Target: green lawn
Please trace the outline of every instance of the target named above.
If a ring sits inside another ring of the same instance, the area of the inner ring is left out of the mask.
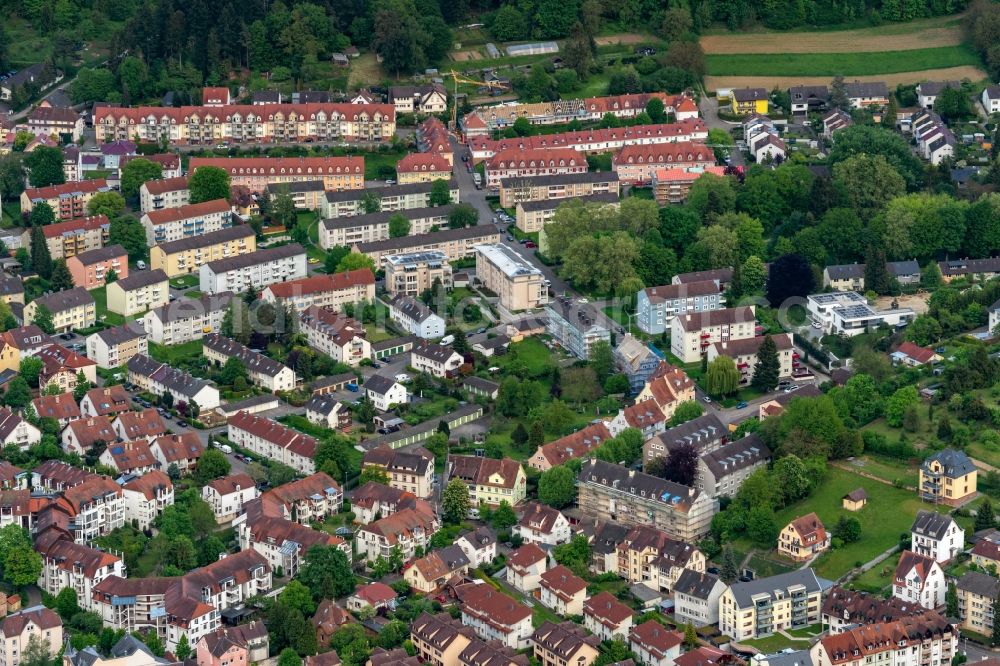
[[[784,509],[777,514],[777,524],[782,527],[799,516],[815,511],[829,530],[835,525],[840,515],[856,516],[862,522],[862,537],[860,541],[826,552],[814,563],[818,575],[835,580],[854,567],[857,562],[866,562],[897,543],[901,534],[909,531],[916,513],[922,509],[946,512],[949,507],[937,507],[921,502],[914,493],[904,490],[836,468],[830,468],[826,480],[810,497]],[[848,512],[842,508],[841,497],[859,487],[864,488],[870,497],[866,507],[858,512]]]
[[[21,219],[20,205],[18,200],[12,201],[4,202],[0,211],[0,227],[9,228],[20,225]]]
[[[958,45],[941,47],[891,52],[737,54],[710,54],[705,56],[707,73],[714,76],[865,76],[961,66],[982,66],[979,57],[968,45]]]
[[[365,180],[375,180],[394,179],[396,176],[396,165],[401,158],[405,155],[405,152],[375,152],[365,153],[364,157],[365,165]]]
[[[292,428],[314,437],[323,437],[332,433],[332,431],[312,423],[303,416],[294,414],[289,414],[284,416],[278,417],[278,421]]]
[[[107,307],[106,286],[89,291],[95,300],[97,319],[111,326],[117,326],[124,323],[125,319],[122,315],[108,311]]]
[[[887,458],[883,458],[870,455],[865,455],[845,464],[856,466],[858,470],[868,473],[892,483],[899,480],[908,486],[916,486],[918,482],[918,467],[910,466],[898,461]]]
[[[172,278],[169,282],[170,286],[177,289],[189,288],[198,286],[200,282],[197,274],[190,273]]]
[[[898,564],[900,558],[900,554],[895,554],[873,568],[852,580],[849,584],[851,588],[876,594],[880,594],[888,589],[892,584],[895,570]]]
[[[749,640],[749,639],[740,641],[741,644],[751,646],[756,648],[765,654],[772,654],[780,651],[786,648],[790,648],[796,650],[809,648],[810,642],[806,640],[796,640],[790,639],[780,634],[775,634],[765,638]]]
[[[788,572],[794,570],[796,566],[786,563],[782,563],[771,557],[765,557],[759,554],[754,554],[749,559],[746,566],[755,572],[757,578],[768,577]]]
[[[198,357],[203,354],[203,346],[201,340],[192,340],[192,341],[177,345],[168,346],[150,342],[149,347],[150,356],[154,359],[163,363],[174,364],[182,360]]]
[[[516,343],[511,344],[507,354],[499,357],[494,357],[495,364],[502,369],[507,369],[512,363],[522,363],[527,366],[530,375],[537,376],[553,365],[555,360],[553,354],[538,337],[530,337]]]

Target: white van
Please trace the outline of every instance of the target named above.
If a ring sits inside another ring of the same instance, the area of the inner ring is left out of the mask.
[[[145,262],[142,260],[137,260],[136,265],[137,269],[140,270],[146,270],[147,267]]]
[[[447,335],[441,339],[440,344],[446,346],[453,344],[455,340],[454,335]]]

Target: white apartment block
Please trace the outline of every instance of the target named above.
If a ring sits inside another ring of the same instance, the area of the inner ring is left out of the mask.
[[[685,363],[697,362],[713,343],[751,338],[755,336],[756,326],[755,314],[753,305],[736,308],[729,308],[685,314],[674,317],[671,323],[671,352]]]
[[[202,497],[211,507],[218,523],[227,523],[243,513],[246,504],[260,496],[260,492],[256,484],[250,476],[244,473],[238,473],[211,482],[202,488]]]
[[[161,210],[152,210],[143,214],[141,221],[146,230],[147,240],[150,246],[217,231],[231,225],[231,207],[224,198],[211,201],[183,206],[176,208],[165,208]]]
[[[290,429],[272,420],[244,412],[240,412],[228,419],[228,437],[234,444],[275,461],[284,463],[302,474],[315,474],[315,464],[313,460],[316,450],[316,442],[313,438]]]
[[[141,213],[169,208],[178,208],[188,205],[190,201],[190,194],[187,177],[174,177],[144,182],[139,191],[140,207]]]
[[[206,333],[217,332],[221,329],[222,322],[230,302],[235,295],[231,292],[225,292],[212,295],[204,295],[196,299],[184,298],[151,310],[143,316],[142,323],[149,340],[158,344],[174,345],[201,339]]]
[[[296,243],[262,250],[253,254],[237,256],[208,263],[200,267],[200,290],[206,294],[216,294],[227,291],[241,293],[251,289],[259,290],[272,284],[305,278],[307,274],[306,254],[303,247]]]

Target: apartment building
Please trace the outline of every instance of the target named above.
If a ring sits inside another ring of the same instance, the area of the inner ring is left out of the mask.
[[[463,356],[450,347],[429,342],[425,342],[412,347],[410,359],[410,365],[416,370],[440,378],[449,378],[454,376],[465,362]]]
[[[581,359],[589,359],[592,347],[599,342],[610,343],[610,330],[603,324],[604,319],[597,314],[590,305],[565,297],[558,297],[546,305],[545,312],[547,316],[546,330],[566,351]]]
[[[495,559],[497,552],[497,533],[491,528],[487,526],[482,526],[473,531],[464,532],[454,543],[466,556],[472,568],[487,565]]]
[[[191,157],[188,169],[192,175],[200,167],[213,167],[222,169],[229,174],[231,185],[247,187],[251,192],[262,193],[265,189],[276,190],[276,186],[287,185],[291,186],[305,182],[322,181],[322,189],[328,191],[363,189],[365,168],[363,156],[322,157]]]
[[[83,610],[93,609],[92,596],[92,589],[108,576],[125,577],[125,567],[121,558],[109,552],[74,542],[63,530],[52,528],[39,533],[34,542],[34,548],[42,557],[42,569],[37,585],[51,595],[55,595],[65,588],[73,589],[77,593],[78,603]]]
[[[174,490],[173,485],[168,475],[162,471],[154,470],[126,481],[122,486],[125,502],[125,519],[142,530],[150,529],[157,516],[161,514],[165,508],[174,504]]]
[[[464,551],[457,544],[453,543],[412,562],[410,567],[404,572],[404,578],[410,585],[414,589],[425,594],[436,592],[445,586],[452,577],[461,577],[469,571],[470,562]]]
[[[563,437],[540,446],[528,461],[529,467],[543,472],[574,459],[584,457],[591,451],[613,437],[605,422],[599,421]]]
[[[355,522],[363,525],[373,522],[383,516],[390,515],[404,508],[413,508],[416,504],[416,496],[412,493],[400,490],[394,487],[374,481],[370,481],[349,493],[351,510],[356,514]]]
[[[256,236],[252,226],[244,224],[237,224],[213,231],[158,244],[150,249],[150,268],[162,270],[169,278],[191,273],[198,273],[202,265],[224,259],[253,253],[257,251]]]
[[[658,169],[653,172],[651,183],[655,200],[659,206],[666,206],[670,204],[681,204],[686,201],[692,185],[702,176],[706,174],[723,177],[727,168],[721,167],[693,168],[676,168]]]
[[[418,500],[412,508],[406,508],[372,522],[358,529],[355,538],[355,546],[359,555],[373,562],[380,558],[389,559],[394,548],[398,548],[405,562],[414,559],[417,547],[425,551],[429,548],[430,540],[441,526],[432,506],[423,500]]]
[[[46,387],[53,385],[60,387],[64,391],[74,391],[81,375],[92,385],[97,381],[96,362],[76,352],[59,345],[53,344],[39,350],[35,356],[42,361],[43,365],[38,378],[39,386]]]
[[[77,287],[67,290],[44,295],[26,304],[24,310],[25,325],[33,324],[36,319],[38,307],[44,307],[51,313],[54,327],[56,333],[62,333],[77,329],[84,329],[94,326],[96,322],[96,303],[92,295],[84,287]]]
[[[674,142],[655,145],[639,145],[627,146],[612,157],[612,168],[618,175],[621,182],[634,185],[647,184],[652,182],[657,171],[667,168],[688,170],[695,169],[706,169],[715,166],[714,152],[703,143],[697,142]]]
[[[631,583],[641,583],[652,590],[671,592],[676,581],[685,569],[701,572],[706,570],[706,559],[703,553],[691,544],[672,538],[664,531],[645,525],[638,525],[631,528],[615,545],[616,557],[616,568],[610,571],[603,570],[598,566],[591,565],[597,571],[601,573],[613,572]]]
[[[615,367],[627,377],[629,384],[629,392],[633,395],[639,394],[660,365],[661,359],[650,346],[641,342],[630,334],[625,334],[613,351]]]
[[[524,501],[526,494],[526,478],[523,468],[518,462],[508,458],[499,460],[474,456],[449,455],[443,486],[452,479],[459,479],[469,486],[469,492],[473,507],[483,503],[495,507],[505,500],[513,507]]]
[[[221,524],[229,522],[244,512],[244,506],[261,495],[255,481],[248,475],[244,473],[238,473],[214,480],[202,488],[202,498],[211,506],[217,522]]]
[[[538,200],[520,201],[516,204],[515,223],[518,229],[526,233],[540,232],[554,217],[557,210],[564,202],[561,198],[548,198]],[[596,206],[618,206],[619,198],[615,191],[574,198],[585,205]]]
[[[230,358],[237,358],[242,362],[251,383],[273,393],[295,390],[297,379],[295,373],[291,368],[261,353],[255,352],[238,342],[215,333],[203,335],[202,342],[203,356],[212,364],[220,368],[225,365]]]
[[[967,454],[958,450],[947,448],[933,454],[924,460],[919,471],[919,491],[922,498],[926,501],[938,502],[956,506],[960,505],[976,493],[977,483],[977,469]]]
[[[385,446],[381,446],[368,451],[363,456],[362,467],[376,467],[384,471],[389,480],[389,487],[405,492],[411,493],[417,497],[427,499],[433,491],[434,465],[433,456],[416,452],[402,451],[397,451]]]
[[[597,195],[614,195],[616,201],[621,193],[618,174],[613,171],[607,172],[591,172],[569,173],[546,176],[522,177],[511,177],[500,180],[500,203],[505,208],[514,208],[520,203],[525,202],[572,198],[582,198]]]
[[[327,308],[337,312],[343,311],[345,305],[349,304],[354,305],[365,302],[373,302],[375,297],[375,277],[370,269],[365,268],[325,275],[319,274],[303,278],[270,285],[261,292],[262,299],[282,307],[289,306],[300,312],[312,307]]]
[[[527,149],[511,148],[498,151],[486,161],[485,176],[487,190],[499,190],[502,179],[521,178],[581,173],[587,172],[588,166],[585,156],[570,148],[540,149]]]
[[[128,317],[144,313],[151,309],[163,307],[170,303],[169,284],[168,276],[162,269],[157,268],[146,271],[135,271],[126,277],[106,285],[106,302],[108,310]]]
[[[361,323],[354,319],[338,313],[331,309],[313,306],[300,313],[300,329],[306,336],[308,345],[337,362],[356,367],[364,360],[372,358],[371,345],[365,337],[365,331]]]
[[[141,158],[159,165],[161,168],[162,178],[174,178],[182,176],[182,162],[179,153],[165,152],[140,156],[138,155],[122,155],[119,160],[119,170],[123,168],[133,159]]]
[[[224,198],[210,201],[186,205],[176,208],[169,208],[148,211],[142,216],[141,221],[146,231],[147,241],[150,246],[211,233],[230,226],[232,222],[232,214],[230,205]]]
[[[960,627],[985,636],[992,636],[994,623],[993,605],[1000,596],[1000,580],[986,573],[970,571],[963,574],[956,583],[956,590],[958,598],[959,614],[961,620]]]
[[[957,632],[949,620],[934,612],[929,612],[917,617],[904,617],[891,621],[884,621],[852,627],[840,633],[828,635],[812,646],[808,657],[814,666],[860,666],[867,665],[888,666],[945,666],[955,657],[957,646]]]
[[[196,378],[190,374],[154,360],[145,355],[135,355],[127,362],[128,374],[128,381],[138,386],[143,390],[159,395],[170,393],[173,397],[175,404],[182,402],[187,404],[196,403],[201,410],[212,410],[220,405],[218,389],[205,380]]]
[[[722,594],[719,605],[719,627],[722,632],[736,640],[768,636],[780,630],[805,626],[816,623],[820,620],[822,587],[813,570],[807,568],[748,582],[740,582],[732,585]]]
[[[921,555],[929,557],[940,563],[946,562],[955,557],[965,549],[965,531],[957,524],[952,516],[932,511],[920,510],[917,515],[911,528],[911,550]]]
[[[447,613],[432,615],[424,612],[412,622],[410,639],[420,661],[431,666],[461,666],[461,655],[474,643],[485,646],[470,628],[464,627],[460,620],[453,618]]]
[[[78,142],[84,130],[84,118],[72,108],[56,107],[50,105],[47,101],[43,102],[28,114],[27,121],[28,131],[38,137],[47,136],[62,136],[66,138],[72,143]],[[9,662],[4,666],[12,666]]]
[[[791,336],[787,334],[776,334],[769,336],[758,336],[735,340],[716,342],[707,348],[707,359],[710,363],[720,356],[725,356],[732,359],[740,373],[740,386],[749,385],[753,380],[757,363],[757,353],[763,341],[769,338],[775,343],[779,365],[779,378],[790,378],[799,366]]]
[[[675,316],[671,323],[671,352],[685,363],[696,362],[706,353],[711,345],[717,342],[727,342],[752,338],[757,334],[754,306],[743,307],[712,310]]]
[[[452,178],[452,164],[447,158],[438,153],[411,153],[404,156],[396,165],[397,181],[402,184],[431,182],[438,179],[448,180]]]
[[[635,614],[631,608],[621,602],[613,595],[605,590],[590,598],[585,601],[583,610],[584,626],[602,641],[619,639],[626,640],[633,625],[633,618]]]
[[[719,602],[726,586],[719,577],[712,574],[685,569],[675,581],[673,589],[675,616],[680,623],[691,624],[697,628],[717,624],[719,620]]]
[[[371,242],[354,244],[352,250],[370,257],[375,263],[376,269],[384,269],[388,256],[420,252],[442,252],[449,262],[473,257],[476,245],[486,243],[500,243],[500,232],[492,225],[474,225],[470,227],[454,229],[446,229],[417,236],[407,236]]]
[[[598,657],[600,640],[591,634],[583,627],[573,622],[567,621],[556,624],[546,620],[532,635],[533,651],[534,657],[543,666],[562,666],[568,664],[579,666],[590,666]]]
[[[585,461],[579,475],[579,506],[582,513],[595,519],[617,522],[624,525],[648,525],[662,530],[674,539],[691,542],[696,541],[709,530],[712,517],[718,510],[718,501],[697,490],[601,460],[591,459]]]
[[[182,176],[145,181],[139,188],[140,213],[145,214],[151,211],[172,208],[179,208],[190,204],[190,192],[188,188],[188,177]]]
[[[112,245],[77,254],[66,259],[67,266],[72,276],[74,285],[88,290],[95,289],[105,286],[107,276],[113,272],[116,277],[127,278],[129,273],[128,256],[124,248],[120,245]]]
[[[850,291],[865,292],[865,276],[866,266],[863,262],[843,265],[830,265],[825,267],[823,273],[823,287],[829,287],[835,291]],[[919,264],[914,260],[886,262],[886,268],[889,273],[901,285],[908,285],[919,284],[921,275]]]
[[[236,296],[231,292],[223,292],[212,295],[206,294],[196,298],[184,298],[150,310],[142,319],[143,327],[147,333],[149,340],[158,344],[173,345],[200,339],[207,333],[220,330],[222,321],[231,301]]]
[[[837,335],[856,336],[883,324],[894,326],[910,321],[915,317],[914,310],[907,308],[900,308],[877,311],[868,304],[864,296],[855,292],[826,292],[807,296],[807,312],[813,323],[818,324],[823,332]]]
[[[390,296],[402,296],[417,297],[437,284],[446,289],[453,287],[453,270],[445,255],[439,251],[432,252],[419,252],[387,256],[384,265],[385,276],[384,281],[386,290]]]
[[[355,244],[389,239],[389,219],[396,216],[403,216],[410,224],[408,236],[427,234],[436,229],[447,228],[449,215],[454,209],[454,205],[449,205],[421,208],[412,208],[325,219],[321,221],[319,229],[320,246],[325,249],[341,246],[349,247]]]
[[[239,143],[303,142],[307,139],[322,141],[387,141],[395,135],[395,109],[391,104],[314,103],[169,107],[122,107],[102,106],[94,111],[94,128],[98,143],[122,140],[157,143],[164,141],[174,145],[197,144],[214,144],[224,140]]]
[[[124,511],[124,495],[121,487],[109,478],[95,475],[76,486],[65,488],[56,502],[57,507],[61,508],[71,516],[70,527],[73,532],[75,541],[79,543],[89,543],[94,539],[107,534],[125,524]]]
[[[516,311],[536,308],[548,303],[548,281],[541,271],[506,245],[498,244],[475,245],[476,257],[476,276],[486,288],[498,295],[500,306],[509,311]]]
[[[485,640],[497,640],[507,647],[518,650],[529,647],[533,631],[531,609],[509,596],[488,585],[470,583],[458,586],[454,591],[460,602],[462,624],[473,628],[479,637]]]
[[[319,211],[322,207],[326,191],[323,180],[306,180],[298,182],[274,184],[266,186],[260,197],[267,197],[273,203],[278,196],[285,195],[290,197],[295,209],[300,210]]]
[[[893,584],[893,596],[905,602],[916,604],[924,608],[933,610],[945,604],[946,590],[947,586],[944,571],[935,559],[905,549],[901,555],[895,572]]]
[[[86,341],[88,358],[96,362],[99,368],[110,369],[117,368],[125,364],[136,354],[148,355],[148,344],[147,337],[140,325],[131,322],[120,326],[102,330],[87,337]]]
[[[343,502],[343,492],[335,481],[325,473],[319,472],[277,487],[266,493],[265,501],[281,503],[283,515],[303,525],[308,525],[314,522],[321,522],[328,517],[336,515],[341,509]]]
[[[228,436],[233,443],[272,460],[286,464],[302,474],[313,474],[315,470],[314,458],[317,444],[315,439],[288,428],[272,420],[245,412],[240,412],[228,418]]]
[[[38,188],[28,188],[20,195],[21,210],[22,214],[29,214],[37,203],[47,203],[53,211],[57,220],[68,220],[85,217],[88,213],[87,206],[91,198],[97,193],[111,191],[106,179],[93,179]]]
[[[733,497],[744,481],[758,469],[767,465],[771,459],[771,452],[755,432],[737,440],[720,446],[708,452],[702,453],[698,462],[698,474],[696,485],[699,490],[711,497]]]
[[[436,314],[428,307],[413,297],[408,295],[397,294],[389,302],[389,318],[398,324],[407,332],[425,340],[443,338],[445,331],[445,322],[443,318]]]
[[[307,264],[305,249],[298,243],[291,244],[258,251],[254,253],[214,261],[200,266],[200,290],[207,294],[216,294],[228,291],[238,293],[242,293],[249,289],[259,290],[272,284],[300,279],[307,276]]]
[[[43,226],[42,233],[45,238],[52,260],[61,259],[66,259],[75,255],[103,247],[108,243],[110,236],[110,223],[106,215],[87,216]],[[21,247],[30,248],[32,231],[29,227],[21,234]]]
[[[425,209],[432,206],[430,197],[434,182],[390,185],[362,190],[327,191],[321,210],[322,218],[336,218],[361,215],[366,213],[366,201],[373,197],[377,198],[379,205],[378,210],[384,212],[398,212],[411,209]],[[457,180],[453,178],[448,183],[451,203],[460,203],[460,192]]]
[[[645,288],[637,293],[636,323],[640,330],[649,335],[661,335],[670,327],[675,316],[721,309],[725,307],[725,296],[718,282],[714,280],[705,280],[685,284],[667,285]]]

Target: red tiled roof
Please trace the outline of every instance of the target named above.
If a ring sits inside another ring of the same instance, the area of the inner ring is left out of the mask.
[[[210,201],[171,208],[149,211],[146,214],[151,224],[157,225],[210,214],[226,212],[230,210],[230,204],[223,198]]]
[[[48,239],[55,238],[67,233],[76,232],[82,232],[94,230],[110,225],[109,219],[104,215],[96,215],[87,217],[75,218],[42,227],[42,233]]]
[[[365,268],[325,275],[321,274],[295,280],[270,285],[267,289],[276,297],[283,298],[329,292],[352,288],[358,285],[375,284],[375,277],[370,269]]]
[[[184,176],[177,177],[151,180],[145,182],[146,190],[152,195],[156,195],[163,194],[167,192],[183,190],[188,188],[188,177]]]
[[[51,418],[59,420],[64,419],[78,419],[81,415],[80,409],[72,393],[66,393],[53,396],[47,395],[42,395],[32,400],[32,405],[38,418]]]
[[[587,426],[581,430],[541,446],[540,451],[544,458],[553,466],[565,463],[569,460],[582,457],[613,437],[604,422]]]
[[[450,177],[452,170],[452,165],[442,155],[435,153],[410,153],[405,156],[398,162],[396,167],[397,173],[409,173],[438,172],[443,174],[443,177]]]
[[[546,588],[564,600],[569,600],[575,597],[579,593],[586,590],[587,585],[586,581],[572,573],[570,569],[563,565],[557,565],[539,576],[542,587]]]
[[[814,511],[796,519],[790,523],[799,536],[803,545],[809,545],[822,543],[826,538],[826,531],[824,526]]]
[[[253,157],[245,158],[199,157],[191,158],[188,169],[189,173],[194,173],[197,168],[204,166],[210,166],[224,169],[232,176],[261,175],[314,175],[321,176],[325,174],[364,174],[364,158],[360,156],[345,156],[343,157]]]
[[[49,199],[56,198],[62,195],[70,195],[76,193],[93,193],[103,188],[108,189],[108,182],[104,179],[94,179],[92,180],[80,181],[38,188],[30,188],[25,190],[28,199],[33,201],[39,199]]]
[[[714,164],[714,153],[704,143],[683,141],[661,144],[649,144],[624,146],[614,157],[612,162],[616,165],[625,164],[630,165],[639,164],[664,164],[696,161]]]
[[[165,473],[155,470],[146,473],[142,476],[125,483],[123,487],[130,490],[142,493],[147,499],[151,501],[156,499],[158,489],[162,488],[166,490],[172,489],[172,483],[169,477]]]
[[[907,341],[899,345],[896,351],[900,352],[922,364],[930,363],[936,355],[934,351],[930,349],[924,348]]]
[[[288,449],[299,455],[310,458],[314,457],[317,444],[314,438],[286,427],[272,420],[242,411],[228,418],[228,425],[246,431],[279,447]]]
[[[669,630],[664,626],[654,620],[650,620],[632,628],[629,635],[630,642],[634,642],[652,654],[661,658],[667,655],[669,650],[679,645],[683,640],[683,635],[678,632]]]
[[[609,591],[603,591],[584,602],[584,615],[593,617],[599,622],[609,628],[615,628],[619,626],[627,619],[634,615],[632,609],[619,601]]]
[[[580,166],[587,167],[586,158],[579,152],[571,148],[561,149],[531,149],[523,150],[514,148],[499,151],[487,161],[487,169],[494,169],[515,168],[519,166],[530,167]]]

